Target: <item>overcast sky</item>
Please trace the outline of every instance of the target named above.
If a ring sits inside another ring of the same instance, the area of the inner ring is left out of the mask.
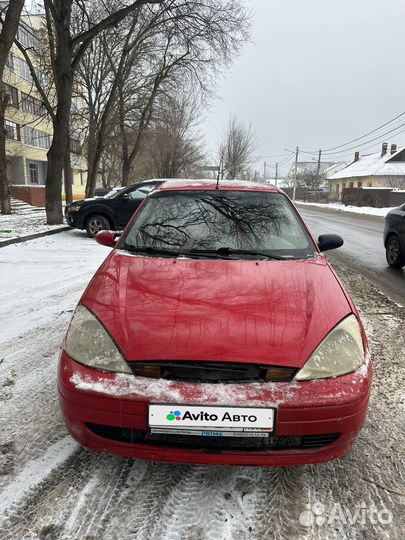
[[[299,146],[305,150],[334,147],[364,134],[393,118],[405,110],[405,0],[248,0],[253,12],[252,31],[252,43],[248,44],[218,87],[218,100],[213,101],[208,115],[202,127],[210,151],[214,155],[231,113],[243,121],[251,124],[257,138],[257,169],[265,160],[272,165],[283,157],[262,157],[286,153],[283,149]],[[405,144],[405,134],[385,137],[389,143]],[[347,154],[338,154],[333,157],[349,159],[355,152],[351,150]],[[395,126],[405,123],[405,116],[391,124]],[[364,146],[378,148],[381,142],[375,142]],[[384,133],[383,130],[369,137],[365,141]],[[289,171],[287,163],[282,170]]]

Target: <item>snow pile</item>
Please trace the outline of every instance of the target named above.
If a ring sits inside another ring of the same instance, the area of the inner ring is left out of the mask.
[[[271,392],[271,404],[277,404],[291,397],[298,385],[294,383],[250,383],[242,385],[234,384],[209,384],[197,385],[176,381],[138,377],[121,373],[116,373],[110,378],[102,378],[96,379],[83,376],[77,371],[70,377],[70,381],[79,390],[96,392],[116,397],[128,396],[133,397],[143,397],[149,400],[167,403],[200,403],[236,405],[250,405],[267,406],[269,394]]]
[[[347,205],[347,206],[340,203],[323,203],[307,202],[297,201],[298,206],[304,205],[307,206],[314,206],[326,209],[329,209],[337,211],[354,213],[358,214],[385,217],[394,207],[377,208],[371,207],[360,207]]]

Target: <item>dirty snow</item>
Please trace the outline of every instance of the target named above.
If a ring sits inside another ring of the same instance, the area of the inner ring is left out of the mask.
[[[8,215],[4,215],[0,213],[0,247],[2,241],[22,237],[33,234],[38,233],[65,228],[67,224],[59,225],[47,225],[45,209],[32,206],[22,201],[16,199],[12,199],[12,214]]]
[[[108,251],[80,233],[69,231],[54,236],[0,249],[0,296],[3,300],[0,314],[0,502],[3,513],[0,524],[0,539],[5,540],[37,539],[56,540],[244,540],[299,539],[306,540],[399,539],[405,537],[404,448],[403,416],[404,400],[404,311],[382,295],[357,273],[338,263],[337,271],[345,279],[361,312],[369,336],[374,366],[374,386],[368,419],[352,451],[341,459],[318,465],[272,469],[247,467],[209,467],[144,462],[85,450],[69,440],[59,409],[55,385],[58,351],[74,307],[85,285]],[[392,518],[388,524],[364,518],[351,525],[349,517],[365,508],[389,512]],[[343,520],[329,521],[339,504]]]
[[[385,217],[389,211],[391,211],[394,207],[377,208],[369,207],[360,207],[348,205],[347,206],[340,203],[323,203],[307,202],[297,201],[297,206],[305,205],[310,206],[314,206],[326,209],[330,209],[335,211],[348,212],[359,214],[375,216]]]

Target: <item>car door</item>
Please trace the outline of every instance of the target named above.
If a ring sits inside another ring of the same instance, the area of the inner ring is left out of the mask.
[[[149,193],[159,184],[157,183],[152,184],[147,184],[132,188],[131,190],[126,190],[119,199],[120,203],[117,209],[117,228],[124,228],[138,207]]]

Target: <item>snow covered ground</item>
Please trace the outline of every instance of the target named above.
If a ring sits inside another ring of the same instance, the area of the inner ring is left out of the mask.
[[[314,206],[323,208],[327,209],[331,209],[335,211],[348,212],[359,214],[377,216],[385,217],[389,211],[393,209],[393,207],[379,208],[368,207],[346,206],[340,203],[320,203],[310,202],[296,201],[299,206],[302,205]]]
[[[8,215],[4,215],[0,213],[0,245],[2,240],[7,240],[33,234],[61,228],[61,225],[47,225],[45,209],[32,206],[16,199],[12,199],[12,214]],[[62,225],[64,228],[66,225]]]
[[[5,540],[35,539],[62,540],[164,540],[373,539],[397,539],[405,537],[404,502],[404,437],[402,423],[404,396],[404,347],[403,339],[404,311],[381,294],[359,275],[345,267],[335,267],[345,279],[363,316],[370,339],[374,361],[375,381],[368,419],[353,450],[342,459],[315,466],[272,469],[245,467],[210,467],[151,463],[92,452],[81,448],[68,437],[59,409],[56,392],[56,367],[58,351],[72,311],[89,279],[109,251],[77,230],[59,234],[0,249],[0,482],[0,539]],[[366,514],[374,509],[380,512],[379,516]]]

